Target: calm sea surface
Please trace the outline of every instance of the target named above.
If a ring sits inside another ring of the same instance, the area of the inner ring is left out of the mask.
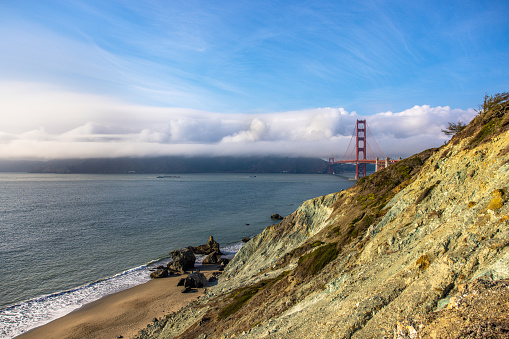
[[[339,176],[325,175],[266,174],[182,174],[177,177],[158,178],[154,175],[73,175],[0,173],[0,338],[10,338],[62,316],[83,305],[104,296],[148,281],[150,267],[166,261],[170,250],[206,243],[211,234],[231,256],[241,247],[240,239],[256,235],[272,223],[269,215],[276,213],[283,215],[290,214],[305,200],[348,188],[354,183]]]

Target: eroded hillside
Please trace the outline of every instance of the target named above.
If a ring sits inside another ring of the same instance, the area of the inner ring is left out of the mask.
[[[207,296],[153,326],[148,336],[152,338],[221,338],[230,337],[253,338],[411,338],[425,337],[448,338],[481,337],[509,337],[509,260],[509,207],[508,200],[509,168],[509,123],[508,96],[503,94],[487,98],[480,114],[448,143],[440,148],[425,151],[360,180],[351,189],[307,201],[281,222],[268,228],[245,245],[226,269],[217,286],[209,289]]]

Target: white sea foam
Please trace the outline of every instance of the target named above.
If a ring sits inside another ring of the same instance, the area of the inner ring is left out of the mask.
[[[166,265],[170,259],[157,260],[147,265],[140,266],[123,272],[108,278],[78,287],[74,289],[40,297],[17,304],[8,307],[0,310],[0,338],[12,338],[40,326],[44,325],[104,296],[119,292],[146,282],[150,279],[150,270],[160,265]],[[226,257],[232,258],[238,250],[242,247],[243,243],[239,242],[220,248]],[[201,265],[205,256],[197,255],[196,265]]]
[[[74,289],[40,297],[7,307],[7,308],[0,310],[0,338],[12,338],[63,316],[79,308],[84,305],[99,299],[104,296],[118,292],[135,286],[143,283],[149,280],[149,268],[162,262],[155,262],[149,265],[145,265],[128,270],[111,277],[85,285],[78,287]]]
[[[231,259],[240,249],[244,244],[243,242],[237,242],[232,244],[231,244],[221,248],[221,252],[227,257]]]

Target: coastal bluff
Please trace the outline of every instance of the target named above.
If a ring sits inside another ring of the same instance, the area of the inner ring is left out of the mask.
[[[295,212],[265,230],[245,244],[225,269],[216,285],[208,289],[205,295],[140,332],[139,338],[450,338],[477,337],[505,338],[509,336],[509,168],[509,107],[507,99],[497,102],[487,102],[474,120],[442,147],[421,152],[360,180],[350,189],[304,202]]]

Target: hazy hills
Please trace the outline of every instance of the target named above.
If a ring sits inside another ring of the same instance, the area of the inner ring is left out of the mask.
[[[86,159],[73,159],[42,161],[14,161],[0,160],[0,172],[61,173],[87,173],[110,174],[135,173],[217,173],[221,172],[226,173],[325,173],[329,170],[327,161],[317,158],[266,157],[181,157],[174,156],[170,157],[140,158],[108,158]],[[350,172],[355,170],[354,165],[336,165],[336,173],[343,172]]]

